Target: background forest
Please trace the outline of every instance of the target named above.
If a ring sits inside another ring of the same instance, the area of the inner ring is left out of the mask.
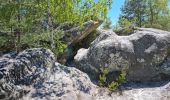
[[[122,14],[120,15],[118,23],[114,27],[113,31],[117,32],[123,35],[127,35],[131,33],[132,32],[134,27],[138,27],[155,28],[164,30],[169,31],[170,31],[170,8],[168,5],[170,2],[170,0],[125,0],[125,2],[122,8],[121,9]]]
[[[12,51],[20,52],[19,51],[27,48],[40,47],[50,48],[52,50],[57,54],[62,53],[64,49],[67,45],[60,40],[59,40],[63,35],[63,34],[62,30],[58,30],[57,27],[66,22],[71,24],[73,27],[73,25],[77,25],[82,26],[83,22],[90,20],[94,20],[96,21],[100,19],[106,19],[106,16],[109,9],[110,8],[111,0],[100,0],[96,1],[90,0],[0,0],[0,49],[1,53],[4,53]]]

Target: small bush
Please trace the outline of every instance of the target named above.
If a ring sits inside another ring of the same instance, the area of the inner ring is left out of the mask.
[[[109,69],[108,68],[104,69],[104,70],[99,76],[99,86],[106,87],[107,87],[111,90],[113,91],[114,90],[118,89],[118,88],[121,84],[126,82],[127,67],[126,66],[123,70],[122,68],[122,72],[121,70],[117,77],[113,77],[113,79],[111,81],[106,79],[108,79],[109,76],[110,78],[109,73]]]
[[[129,35],[133,33],[134,29],[132,28],[134,28],[134,24],[136,19],[134,17],[134,20],[130,21],[127,19],[122,17],[122,19],[121,17],[118,23],[118,24],[113,27],[113,31],[119,35]]]
[[[15,50],[14,38],[11,36],[0,36],[0,52],[3,53],[7,53]]]
[[[114,91],[115,90],[119,87],[120,84],[118,82],[112,81],[108,86],[109,89]]]
[[[122,36],[126,35],[129,35],[133,33],[134,31],[132,27],[127,27],[123,28],[113,29],[113,31],[119,35],[124,35]]]
[[[144,27],[147,28],[151,28],[162,29],[162,26],[159,24],[155,24],[157,23],[150,25],[152,24],[145,24]]]
[[[99,75],[99,86],[107,86],[107,81],[106,81],[108,73],[109,73],[109,69],[107,68],[105,68],[103,72]]]

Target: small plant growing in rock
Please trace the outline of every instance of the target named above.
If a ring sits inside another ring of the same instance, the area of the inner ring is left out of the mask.
[[[105,68],[103,72],[103,74],[102,72],[99,76],[99,86],[106,86],[107,85],[106,78],[107,80],[107,76],[105,76],[109,73],[109,69],[107,68]]]
[[[126,82],[127,67],[124,67],[116,78],[112,78],[114,79],[111,81],[107,80],[107,77],[109,77],[109,69],[108,68],[104,69],[104,70],[99,76],[99,86],[106,87],[110,88],[109,89],[113,91],[117,89],[118,89],[118,88],[121,84]]]
[[[111,90],[115,90],[119,87],[119,83],[114,81],[112,81],[108,86],[109,89]]]

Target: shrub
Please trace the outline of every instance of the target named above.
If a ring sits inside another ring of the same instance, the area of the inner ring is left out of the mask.
[[[123,68],[119,73],[118,76],[114,77],[113,77],[111,81],[107,79],[109,78],[107,77],[110,77],[109,70],[108,68],[105,68],[103,72],[99,75],[99,86],[106,87],[107,87],[111,90],[113,91],[114,90],[118,89],[118,88],[121,84],[126,82],[127,67]]]
[[[134,29],[132,28],[134,28],[134,24],[136,19],[135,20],[135,17],[133,21],[129,21],[128,19],[122,17],[122,19],[121,17],[118,23],[118,24],[113,27],[113,31],[119,35],[129,35],[133,33]]]
[[[150,25],[152,24],[145,24],[144,27],[147,28],[152,28],[163,29],[161,25],[159,24],[155,24],[157,23]]]
[[[109,69],[107,68],[105,68],[103,72],[99,75],[99,86],[107,86],[107,81],[106,81],[108,73],[109,73]]]
[[[15,50],[14,38],[11,36],[0,36],[0,52],[3,53],[7,53],[12,51]]]

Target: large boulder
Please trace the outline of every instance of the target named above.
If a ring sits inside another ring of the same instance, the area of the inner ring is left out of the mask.
[[[74,68],[64,66],[56,62],[55,64],[55,59],[54,55],[51,51],[47,49],[36,48],[34,49],[29,49],[22,52],[17,55],[15,54],[7,54],[0,58],[0,99],[5,100],[16,100],[20,99],[25,100],[52,100],[61,99],[59,98],[66,100],[75,100],[79,98],[84,98],[84,100],[88,98],[92,98],[92,93],[96,93],[95,92],[97,86],[92,83],[89,78],[86,74]]]
[[[22,52],[17,55],[13,54],[7,54],[0,58],[0,99],[10,100],[14,100],[12,98],[16,99],[22,97],[22,95],[23,95],[29,91],[23,86],[28,86],[40,83],[45,79],[47,75],[45,74],[49,73],[50,69],[55,61],[55,59],[54,55],[50,50],[37,48],[35,49],[29,49]]]
[[[125,87],[122,87],[123,91],[117,92],[112,92],[105,88],[100,88],[91,82],[91,81],[87,74],[82,72],[76,68],[64,66],[56,62],[54,55],[51,51],[47,49],[36,48],[34,49],[29,49],[22,52],[18,54],[13,53],[11,54],[7,54],[0,58],[0,99],[3,100],[114,100],[133,100],[169,100],[170,91],[169,89],[170,85],[169,82],[162,84],[158,83],[158,86],[148,88],[146,85],[130,84]]]
[[[98,71],[102,71],[106,68],[108,68],[110,73],[111,72],[120,71],[125,68],[128,69],[127,72],[127,80],[132,81],[142,81],[159,80],[165,77],[169,77],[170,75],[170,66],[168,56],[170,53],[170,32],[168,32],[156,29],[148,28],[141,28],[137,30],[131,35],[127,36],[119,36],[114,33],[114,32],[106,30],[101,31],[102,33],[96,40],[92,42],[91,46],[87,49],[80,49],[75,57],[74,56],[75,61],[80,69],[90,74],[91,75],[98,73]]]
[[[98,91],[98,86],[97,86],[90,81],[90,79],[87,74],[86,74],[75,68],[71,67],[67,67],[55,62],[55,58],[53,53],[50,50],[46,49],[36,48],[34,49],[29,49],[22,52],[17,55],[16,53],[12,53],[4,55],[0,58],[0,99],[3,100],[19,100],[17,99],[26,100],[84,100],[96,98],[95,94],[96,95]]]
[[[67,67],[60,64],[56,62],[54,66],[51,70],[49,77],[40,84],[36,84],[33,86],[28,94],[21,99],[26,100],[24,99],[29,100],[86,100],[88,99],[92,100],[93,96],[97,91],[97,86],[93,84],[87,74],[84,73],[75,68],[71,67]]]

